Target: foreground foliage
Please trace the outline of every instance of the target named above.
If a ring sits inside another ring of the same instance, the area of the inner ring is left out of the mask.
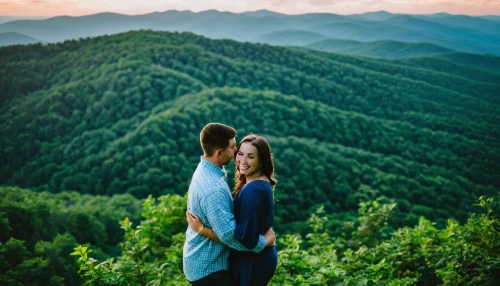
[[[500,220],[492,213],[493,199],[481,197],[476,205],[479,213],[472,213],[464,225],[450,219],[445,229],[437,229],[432,222],[422,217],[416,226],[401,228],[391,233],[387,222],[396,205],[381,199],[360,204],[358,221],[354,224],[346,223],[344,236],[332,237],[326,232],[325,223],[327,219],[323,207],[318,208],[308,221],[311,232],[304,237],[296,234],[284,234],[279,239],[279,265],[271,284],[276,285],[497,285],[500,281]],[[92,258],[92,250],[85,246],[79,245],[72,254],[79,258],[80,268],[79,273],[87,285],[188,285],[182,273],[182,247],[184,239],[183,233],[179,233],[168,239],[168,234],[172,234],[185,228],[184,215],[185,198],[175,195],[160,198],[156,204],[151,197],[145,203],[146,220],[134,229],[127,218],[120,223],[125,231],[125,240],[122,244],[123,254],[115,261],[111,258],[101,262]]]

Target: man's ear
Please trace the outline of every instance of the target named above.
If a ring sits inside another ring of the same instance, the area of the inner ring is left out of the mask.
[[[222,149],[218,149],[216,152],[217,157],[220,157],[222,153]]]

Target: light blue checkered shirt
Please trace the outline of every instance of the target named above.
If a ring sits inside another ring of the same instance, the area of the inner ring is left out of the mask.
[[[188,192],[188,208],[200,218],[204,225],[212,229],[219,238],[221,242],[217,242],[198,234],[189,227],[186,232],[186,240],[183,250],[183,267],[186,278],[190,281],[194,281],[202,278],[216,271],[229,269],[229,247],[242,251],[252,251],[256,253],[260,252],[265,246],[266,242],[264,236],[260,235],[258,243],[254,249],[250,250],[244,247],[234,236],[234,232],[236,224],[233,213],[234,209],[233,200],[227,182],[227,176],[224,168],[220,168],[205,159],[201,155],[201,161],[193,175]]]

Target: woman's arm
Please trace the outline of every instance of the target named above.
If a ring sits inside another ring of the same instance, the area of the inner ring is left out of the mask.
[[[213,240],[218,242],[220,241],[219,239],[213,230],[203,225],[203,224],[195,214],[188,210],[186,212],[186,219],[190,227],[196,232]]]

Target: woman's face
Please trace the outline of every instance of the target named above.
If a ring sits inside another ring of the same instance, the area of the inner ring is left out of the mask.
[[[247,178],[255,176],[260,171],[260,165],[257,148],[250,143],[246,142],[241,144],[240,148],[236,156],[236,160],[235,160],[241,174],[245,175]]]

